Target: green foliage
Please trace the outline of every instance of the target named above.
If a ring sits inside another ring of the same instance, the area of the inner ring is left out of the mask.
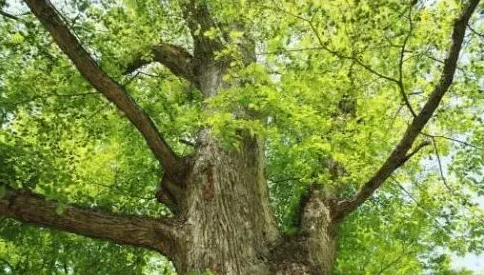
[[[461,8],[461,0],[421,1],[412,8],[412,25],[408,20],[409,1],[384,0],[312,1],[205,0],[220,27],[244,26],[243,30],[232,30],[217,57],[231,59],[224,81],[226,88],[213,98],[203,99],[199,91],[158,64],[149,65],[138,74],[122,75],[125,66],[137,58],[151,61],[150,48],[161,40],[191,49],[191,40],[177,1],[102,0],[98,1],[69,1],[57,5],[81,40],[106,72],[120,82],[153,119],[169,144],[182,156],[194,151],[179,140],[194,140],[200,128],[210,127],[214,135],[228,147],[237,149],[243,131],[265,140],[267,162],[265,171],[269,180],[272,201],[283,230],[292,233],[300,197],[309,185],[319,184],[331,193],[351,194],[375,172],[396,144],[412,117],[402,102],[397,86],[360,65],[398,80],[401,48],[410,30],[401,76],[412,107],[419,110],[437,81],[449,42],[451,23]],[[66,202],[102,208],[117,212],[158,216],[169,215],[168,210],[153,200],[153,193],[160,179],[158,164],[135,129],[98,93],[94,91],[59,50],[32,15],[25,15],[21,21],[0,20],[0,198],[5,194],[5,186],[30,189],[60,202],[56,212],[62,216]],[[449,189],[443,184],[434,148],[426,147],[398,172],[373,198],[341,225],[342,226],[335,274],[472,274],[466,271],[453,271],[447,254],[437,253],[444,250],[461,255],[484,252],[483,208],[479,204],[484,193],[483,73],[482,49],[484,42],[471,33],[466,39],[465,51],[453,86],[438,112],[424,131],[434,136]],[[166,260],[150,252],[45,229],[41,230],[4,218],[0,223],[0,270],[10,274],[175,274]],[[248,37],[255,41],[257,62],[244,67],[237,41]],[[345,169],[336,178],[328,163],[336,163]],[[471,22],[478,31],[483,29],[482,13]],[[212,38],[220,37],[219,29],[212,29],[200,35]],[[9,6],[0,0],[0,8]]]

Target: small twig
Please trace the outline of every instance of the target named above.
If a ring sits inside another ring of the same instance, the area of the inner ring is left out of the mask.
[[[125,90],[127,86],[137,77],[138,77],[141,72],[139,71],[137,71],[134,75],[129,78],[126,82],[122,84],[123,88],[125,88]]]
[[[92,118],[99,114],[100,114],[101,111],[105,108],[109,106],[109,102],[105,102],[102,106],[97,109],[86,118],[87,122],[88,121]]]
[[[433,138],[440,138],[445,139],[458,143],[462,144],[466,146],[474,148],[480,150],[484,150],[484,148],[474,145],[465,141],[459,140],[454,138],[441,135],[433,135],[425,133],[422,132],[422,135]]]
[[[408,53],[413,53],[414,55],[406,59],[405,61],[409,60],[409,59],[417,56],[421,56],[429,59],[441,64],[445,64],[446,63],[442,60],[431,55],[428,50],[427,51],[418,53],[417,51],[417,53],[414,51],[405,51]],[[456,66],[456,69],[460,71],[464,76],[464,77],[469,78],[469,77],[465,69],[459,66]]]
[[[280,183],[290,181],[297,181],[301,180],[301,178],[297,178],[293,177],[294,178],[287,178],[278,180],[274,180],[270,179],[271,182],[274,183]]]
[[[387,265],[380,269],[380,271],[375,275],[379,275],[384,274],[382,273],[391,267],[391,266],[396,264],[401,261],[404,255],[401,254],[401,255],[396,258],[396,259],[389,263]]]
[[[324,48],[322,47],[307,47],[309,48],[305,48],[287,49],[282,49],[278,51],[264,52],[257,53],[255,54],[259,56],[262,55],[275,55],[288,52],[296,52],[311,51],[324,50]]]
[[[18,21],[22,19],[18,17],[19,16],[13,15],[11,14],[0,10],[0,15],[2,15],[2,16],[12,20]]]
[[[401,104],[400,105],[395,113],[392,117],[390,125],[388,125],[387,130],[388,131],[392,129],[398,116],[403,108],[403,106],[405,105]]]
[[[436,218],[433,218],[431,213],[421,205],[418,201],[412,194],[412,193],[405,188],[403,186],[400,182],[398,182],[392,175],[391,179],[412,201],[422,210],[424,214],[433,219],[433,220],[439,227],[444,228],[445,228],[443,224],[439,222]]]
[[[417,92],[413,92],[407,94],[409,95],[420,95],[424,93],[421,91]]]
[[[471,26],[469,23],[468,26],[467,24],[469,30],[474,34],[482,38],[484,38],[484,34],[481,33],[477,31],[472,27]]]
[[[452,190],[448,184],[444,175],[443,169],[440,156],[437,145],[437,142],[436,142],[434,137],[432,137],[432,141],[435,153],[437,158],[438,164],[439,169],[441,178],[443,183],[448,190],[451,191],[453,191]]]
[[[384,274],[382,273],[387,270],[394,265],[398,264],[403,258],[407,253],[408,255],[407,250],[408,248],[414,245],[415,241],[411,241],[407,246],[404,242],[403,245],[402,250],[399,256],[389,263],[382,268],[380,270],[377,274],[378,275]]]
[[[160,75],[152,74],[141,71],[139,71],[139,74],[151,77],[158,78],[167,77],[167,75]]]

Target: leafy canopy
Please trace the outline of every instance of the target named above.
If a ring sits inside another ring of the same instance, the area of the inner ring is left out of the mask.
[[[239,25],[230,34],[231,39],[218,54],[219,58],[231,57],[225,87],[216,97],[204,100],[196,88],[172,74],[163,66],[153,63],[129,74],[123,72],[134,59],[152,60],[150,49],[161,41],[190,48],[192,42],[177,1],[96,0],[54,1],[72,29],[107,73],[120,82],[153,119],[170,145],[181,155],[189,155],[193,149],[186,141],[193,141],[200,128],[209,127],[223,144],[236,149],[239,141],[238,130],[243,129],[266,140],[266,170],[273,204],[284,231],[291,233],[300,197],[309,184],[319,183],[330,192],[345,194],[353,192],[375,172],[401,137],[415,110],[419,111],[438,79],[449,43],[452,23],[462,8],[461,1],[449,0],[408,2],[393,0],[231,1],[205,0],[220,26]],[[85,81],[55,45],[36,19],[29,13],[13,18],[2,17],[0,26],[0,197],[7,181],[15,188],[28,188],[60,202],[58,210],[62,214],[64,203],[101,207],[116,212],[162,216],[171,214],[152,197],[160,178],[160,168],[138,133],[120,113]],[[449,263],[450,252],[460,255],[483,252],[484,246],[483,212],[479,204],[484,191],[482,169],[484,164],[483,85],[483,17],[479,14],[473,18],[452,88],[419,139],[430,143],[393,176],[376,195],[343,223],[336,268],[336,274],[469,274],[463,271],[451,273]],[[169,274],[173,272],[165,260],[149,252],[45,229],[39,230],[4,218],[0,224],[0,270],[14,274]],[[251,39],[255,43],[257,63],[244,66],[236,39]],[[14,15],[29,11],[23,4],[0,1],[0,7]],[[215,38],[221,35],[219,29],[211,29],[198,35]],[[331,168],[330,162],[344,167],[344,171]],[[402,98],[402,91],[408,96],[408,105]]]

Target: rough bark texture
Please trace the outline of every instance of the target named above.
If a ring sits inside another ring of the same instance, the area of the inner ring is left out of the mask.
[[[299,232],[292,236],[284,236],[274,248],[271,254],[271,265],[272,274],[282,275],[299,274],[331,274],[336,255],[337,233],[337,224],[334,220],[332,210],[333,201],[326,197],[322,191],[314,189],[315,190],[309,190],[307,195],[303,198],[302,204],[302,214]]]
[[[274,216],[270,209],[268,188],[264,173],[264,147],[262,141],[241,131],[242,140],[239,150],[224,148],[211,134],[210,129],[201,130],[194,156],[181,159],[172,152],[151,120],[122,87],[100,69],[70,30],[49,1],[45,0],[26,0],[27,4],[48,30],[55,41],[71,60],[85,78],[121,110],[144,137],[149,147],[165,169],[164,177],[156,196],[158,200],[168,206],[176,216],[175,220],[125,216],[69,206],[63,215],[56,214],[57,204],[29,192],[8,189],[6,196],[0,199],[0,215],[26,222],[92,237],[105,239],[121,244],[129,244],[153,249],[169,257],[181,275],[210,270],[216,274],[295,275],[330,275],[336,254],[337,223],[370,197],[396,169],[402,165],[413,153],[408,154],[415,140],[431,117],[452,82],[467,23],[480,0],[471,0],[455,23],[451,47],[443,69],[442,76],[426,104],[410,125],[401,141],[382,166],[351,200],[338,201],[316,189],[311,189],[305,197],[302,206],[299,231],[291,236],[283,236],[278,230]],[[199,88],[205,97],[213,97],[224,86],[223,77],[227,60],[214,60],[214,52],[224,47],[221,38],[209,39],[199,34],[217,25],[203,1],[185,0],[183,4],[183,13],[193,36],[195,49],[192,55],[177,46],[163,45],[153,49],[155,60],[165,65],[174,73],[186,79]],[[254,61],[254,44],[248,38],[240,44],[246,65]],[[128,72],[144,64],[140,61],[130,66]]]
[[[268,249],[277,237],[277,228],[269,206],[268,191],[263,174],[263,147],[254,139],[246,138],[240,151],[227,150],[219,146],[210,135],[207,129],[202,135],[199,151],[194,159],[193,168],[186,181],[187,188],[185,197],[181,206],[181,214],[186,220],[186,237],[183,252],[175,263],[182,274],[189,271],[201,271],[208,268],[217,274],[268,274],[268,268],[264,258],[268,255]]]
[[[173,259],[180,275],[192,272],[200,272],[208,269],[217,274],[276,274],[280,275],[291,274],[330,274],[335,259],[336,237],[336,223],[332,222],[331,202],[318,190],[312,190],[305,199],[299,232],[293,236],[282,236],[278,231],[269,203],[268,187],[263,173],[264,161],[263,147],[257,139],[246,136],[243,141],[240,150],[230,150],[220,146],[207,129],[202,133],[197,155],[193,157],[189,173],[182,184],[184,196],[178,197],[177,213],[184,220],[183,231],[183,238]]]
[[[62,213],[58,213],[57,209],[60,203],[52,201],[47,201],[43,196],[27,191],[15,191],[9,188],[6,194],[0,200],[0,216],[11,217],[23,222],[37,224],[87,236],[95,238],[105,239],[120,244],[124,244],[135,245],[159,251],[167,255],[172,255],[178,236],[177,231],[173,229],[180,227],[175,220],[166,219],[162,220],[145,217],[124,216],[97,210],[87,209],[71,206],[66,206]]]

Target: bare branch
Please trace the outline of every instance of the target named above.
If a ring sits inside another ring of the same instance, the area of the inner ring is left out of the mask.
[[[143,136],[152,152],[157,158],[165,169],[166,173],[176,178],[182,169],[177,157],[162,137],[151,119],[144,111],[127,93],[122,87],[105,73],[101,69],[70,30],[61,18],[62,18],[53,5],[47,0],[26,0],[26,2],[34,14],[42,23],[52,36],[54,40],[61,49],[71,60],[82,75],[99,91],[110,101],[114,103],[127,117]]]
[[[422,135],[434,138],[440,138],[452,141],[458,143],[462,144],[465,146],[480,150],[484,150],[484,148],[477,146],[468,142],[457,139],[454,138],[441,135],[433,135],[423,132],[422,131]]]
[[[434,112],[438,107],[440,102],[452,83],[456,68],[459,55],[465,35],[467,25],[474,11],[478,7],[479,0],[470,0],[459,17],[455,21],[452,36],[452,43],[446,57],[440,79],[424,106],[417,116],[408,127],[399,143],[388,157],[384,163],[378,170],[361,188],[352,199],[339,201],[334,213],[334,219],[340,219],[353,211],[360,205],[366,201],[385,181],[394,171],[404,164],[412,154],[407,155],[416,139],[432,116]]]
[[[481,33],[477,31],[469,24],[468,23],[468,27],[471,32],[476,35],[482,38],[484,38],[484,34]]]
[[[146,217],[126,216],[91,209],[87,209],[71,206],[65,206],[63,213],[59,215],[56,210],[60,203],[46,200],[43,196],[27,191],[17,191],[7,188],[6,195],[0,199],[0,216],[12,218],[22,222],[48,227],[89,237],[108,240],[118,244],[125,244],[153,249],[162,253],[168,256],[172,255],[178,237],[177,236],[176,222],[168,219],[164,220]]]
[[[18,21],[21,19],[18,16],[10,14],[10,13],[5,12],[1,10],[0,11],[0,15],[4,17],[12,20]]]
[[[437,145],[437,143],[435,140],[435,138],[432,138],[432,142],[436,156],[438,164],[440,174],[442,181],[446,188],[450,191],[452,191],[452,190],[448,184],[447,182],[444,174],[441,160]]]
[[[401,47],[400,55],[399,66],[398,65],[399,70],[398,87],[401,95],[405,104],[414,118],[416,117],[416,114],[411,105],[407,95],[404,87],[403,76],[403,67],[404,59],[406,48],[407,43],[410,38],[412,34],[413,29],[412,12],[412,5],[409,9],[408,15],[409,19],[409,29],[408,33],[405,37]]]
[[[163,65],[167,67],[171,72],[177,76],[181,77],[193,84],[199,89],[199,82],[198,77],[195,73],[196,62],[191,54],[183,48],[179,46],[170,44],[160,43],[152,48],[151,52],[153,56],[153,61],[158,62]],[[152,62],[148,60],[145,60],[141,58],[137,58],[128,65],[125,71],[125,74],[130,73],[134,71],[147,64]]]

